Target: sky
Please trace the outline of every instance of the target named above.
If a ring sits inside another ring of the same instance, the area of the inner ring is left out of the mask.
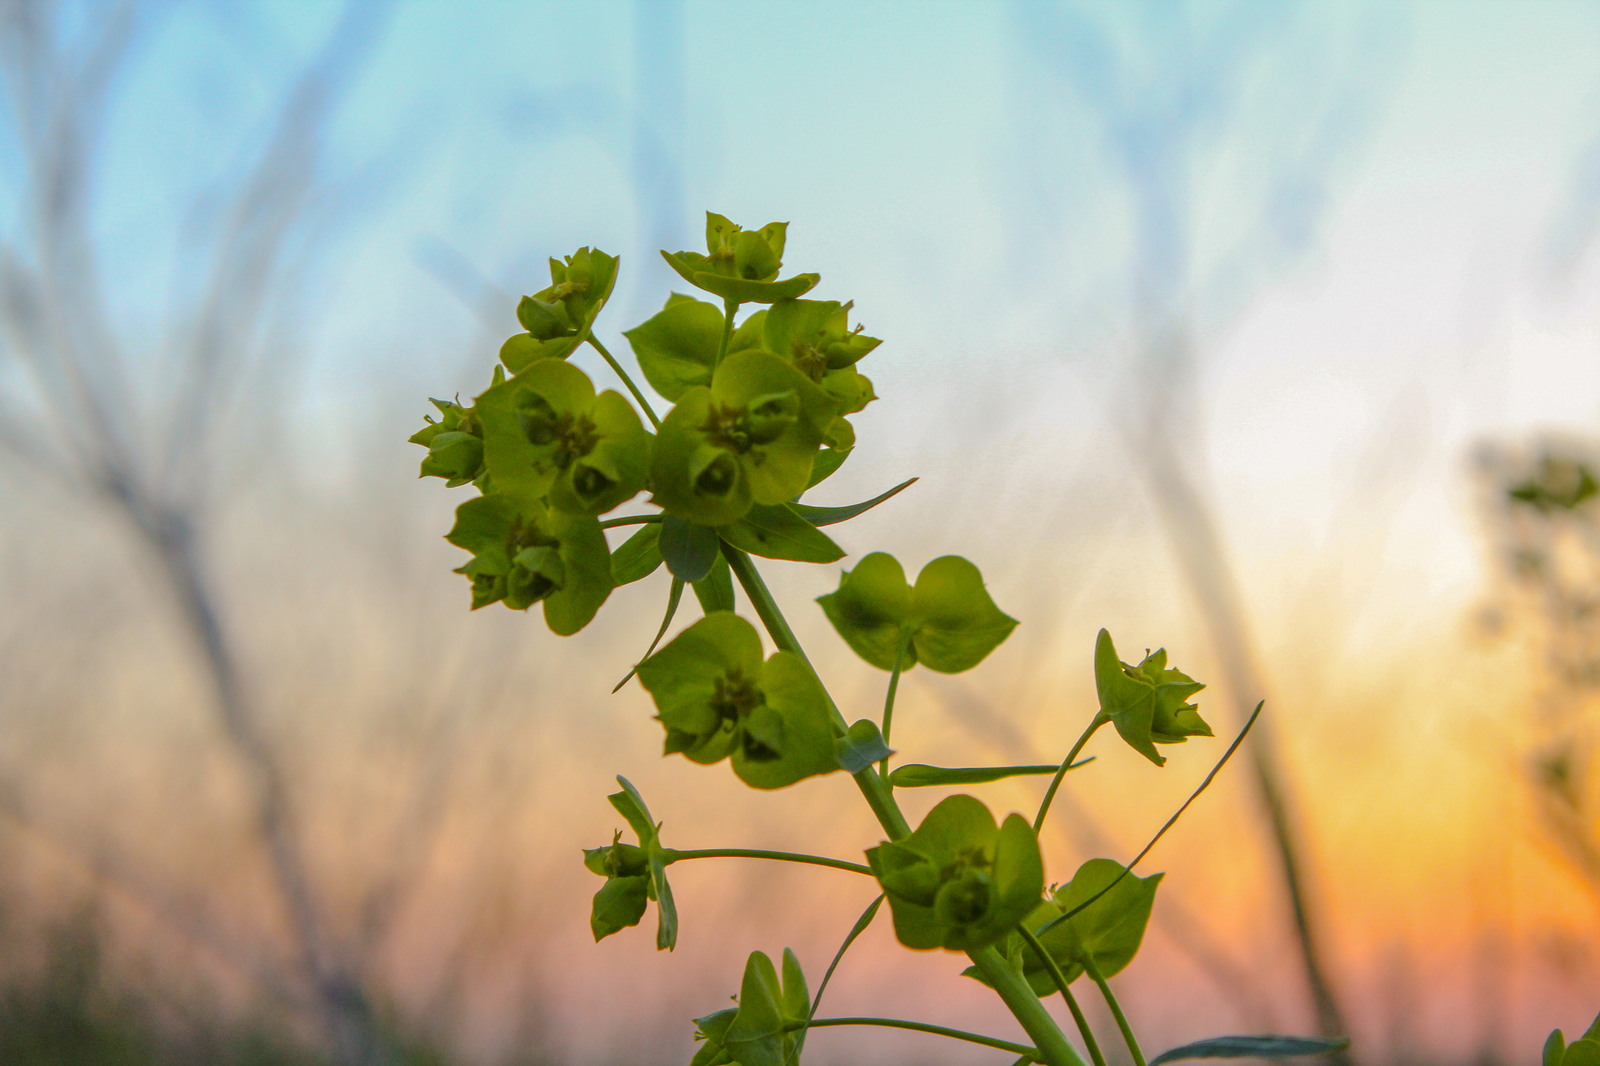
[[[622,277],[597,331],[612,348],[679,283],[654,254],[662,242],[695,249],[706,209],[751,226],[789,221],[786,269],[820,271],[819,299],[855,299],[854,319],[885,341],[864,366],[882,399],[856,419],[861,448],[817,501],[862,499],[915,474],[922,482],[838,537],[850,554],[893,549],[909,570],[952,550],[978,561],[999,603],[1024,620],[1004,665],[953,688],[928,680],[910,689],[932,709],[982,690],[998,705],[1080,703],[1098,626],[1214,670],[1218,662],[1139,468],[1137,417],[1150,390],[1169,390],[1187,464],[1210,503],[1274,699],[1288,710],[1278,735],[1299,784],[1332,922],[1334,969],[1369,990],[1402,950],[1444,985],[1481,951],[1486,922],[1520,945],[1518,1040],[1582,999],[1540,962],[1541,938],[1591,936],[1600,914],[1529,831],[1508,829],[1524,889],[1508,903],[1477,841],[1485,821],[1506,820],[1507,771],[1478,739],[1530,700],[1528,667],[1503,647],[1485,650],[1472,625],[1492,585],[1470,464],[1475,447],[1600,433],[1600,266],[1587,243],[1600,119],[1600,6],[1576,3],[1055,4],[966,2],[411,3],[390,8],[329,124],[322,163],[325,219],[299,276],[285,436],[307,491],[335,498],[374,476],[443,517],[455,500],[436,486],[401,487],[417,458],[402,439],[433,397],[481,390],[520,296],[546,285],[545,259],[588,244],[622,255]],[[336,5],[192,3],[162,8],[123,74],[105,125],[93,224],[112,301],[137,367],[157,375],[164,317],[191,293],[216,194],[259,152],[286,84],[338,22]],[[1217,927],[1262,966],[1288,966],[1286,948],[1250,924],[1271,894],[1233,885],[1207,847],[1251,849],[1242,784],[1170,859],[1195,861],[1197,889],[1223,893]],[[1473,988],[1459,979],[1426,1010],[1422,1032],[1448,1053],[1469,1053]],[[1153,306],[1187,324],[1188,356],[1169,364],[1140,355]],[[773,585],[799,602],[828,590],[837,573],[778,566]],[[1152,811],[1182,790],[1137,778],[1105,788]],[[15,232],[22,172],[0,159],[0,225]],[[1176,189],[1174,231],[1151,230],[1155,188]],[[949,753],[971,740],[945,722],[911,735]],[[616,961],[589,963],[574,1000],[618,978]],[[1381,995],[1351,994],[1369,1032],[1380,1029]],[[1032,709],[1021,717],[1054,744],[1069,728]],[[879,681],[836,654],[853,694]],[[653,630],[658,590],[627,599]],[[1600,992],[1600,958],[1579,969],[1590,1001]],[[1168,184],[1130,182],[1130,157]],[[808,640],[828,638],[819,616],[796,624]],[[614,388],[593,352],[574,362]],[[1447,905],[1428,902],[1459,884],[1478,886]],[[598,1055],[604,1039],[580,1033],[571,1046]],[[1214,684],[1219,709],[1241,698]],[[1145,829],[1116,827],[1119,846]]]

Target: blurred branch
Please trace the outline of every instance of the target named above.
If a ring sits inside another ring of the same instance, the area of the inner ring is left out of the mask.
[[[173,334],[187,337],[169,404],[141,413],[101,283],[88,210],[102,123],[112,82],[145,28],[145,11],[130,1],[89,22],[95,34],[81,55],[56,36],[62,13],[37,0],[10,0],[3,12],[4,64],[28,177],[23,216],[32,222],[25,242],[0,246],[5,318],[13,345],[39,384],[48,427],[75,461],[81,490],[111,504],[154,557],[211,679],[216,715],[251,779],[257,825],[267,848],[275,885],[298,941],[303,967],[341,1062],[385,1063],[390,1057],[360,981],[329,943],[296,830],[285,776],[240,676],[239,656],[225,626],[205,558],[207,492],[219,486],[219,473],[206,459],[219,451],[218,396],[237,383],[261,332],[263,307],[282,274],[286,244],[304,231],[308,198],[319,171],[325,131],[334,106],[375,41],[387,9],[383,4],[350,3],[323,47],[304,68],[279,109],[273,136],[243,177],[212,248],[209,274],[197,305]]]

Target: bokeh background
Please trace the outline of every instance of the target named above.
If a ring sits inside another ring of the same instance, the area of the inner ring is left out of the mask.
[[[1200,704],[1221,739],[1188,743],[1160,771],[1104,734],[1064,790],[1044,842],[1052,879],[1093,855],[1129,859],[1200,780],[1258,699],[1268,710],[1243,752],[1144,863],[1166,873],[1142,956],[1115,983],[1149,1050],[1220,1032],[1350,1032],[1358,1063],[1532,1063],[1548,1029],[1582,1030],[1600,1007],[1600,860],[1594,686],[1600,678],[1600,535],[1581,488],[1600,439],[1600,6],[1587,3],[983,2],[60,3],[7,0],[0,12],[0,935],[0,1060],[19,1063],[675,1063],[693,1054],[691,1018],[725,1005],[749,950],[795,947],[815,981],[872,890],[829,870],[716,860],[673,868],[684,931],[675,954],[656,954],[648,925],[593,945],[579,848],[610,841],[614,773],[638,783],[675,847],[777,846],[853,857],[880,837],[853,788],[830,776],[767,795],[660,751],[646,693],[607,694],[656,630],[667,575],[617,590],[591,628],[567,640],[500,606],[470,614],[459,552],[440,539],[463,492],[415,478],[426,397],[476,394],[548,257],[590,244],[622,256],[622,277],[597,331],[631,365],[622,334],[681,287],[655,250],[698,247],[707,208],[750,226],[789,220],[788,269],[813,270],[883,344],[862,366],[882,398],[859,417],[856,455],[808,500],[848,503],[918,475],[911,490],[836,532],[848,552],[893,551],[912,572],[941,553],[971,557],[1020,629],[970,675],[906,675],[894,739],[907,758],[936,763],[1057,760],[1093,712],[1092,640],[1106,625],[1128,657],[1156,645],[1209,686]],[[882,920],[851,951],[829,991],[831,1008],[1016,1032],[957,956],[905,953]],[[810,599],[835,587],[841,567],[771,563],[768,578],[849,717],[880,707],[885,676],[849,656]],[[991,1055],[912,1034],[829,1029],[809,1041],[808,1062],[955,1062]],[[1039,781],[985,787],[995,809],[1033,810]],[[588,350],[573,357],[604,386],[616,382]],[[913,820],[938,797],[905,794]]]

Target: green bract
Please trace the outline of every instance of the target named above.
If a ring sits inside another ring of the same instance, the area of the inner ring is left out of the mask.
[[[582,370],[561,360],[545,359],[534,362],[510,379],[480,395],[475,405],[485,436],[485,462],[496,492],[547,500],[552,507],[577,514],[600,515],[642,491],[648,469],[651,438],[627,399],[611,389],[596,395],[592,382]]]
[[[621,844],[618,830],[611,846],[584,850],[584,865],[592,872],[607,878],[606,884],[596,893],[592,903],[590,925],[596,941],[638,923],[650,899],[658,902],[657,950],[673,950],[677,939],[678,918],[670,886],[665,876],[666,854],[659,841],[659,824],[653,821],[642,797],[630,781],[618,776],[622,791],[608,796],[608,800],[629,824],[639,838],[640,846]]]
[[[744,1066],[793,1066],[805,1037],[802,1028],[811,1010],[809,992],[799,961],[791,949],[784,948],[782,982],[768,955],[754,951],[748,958],[738,998],[739,1005],[696,1020],[696,1039],[704,1042],[691,1061],[691,1066],[719,1066],[731,1062]]]
[[[726,357],[713,376],[711,385],[688,388],[662,422],[652,458],[652,501],[674,515],[705,526],[721,526],[741,519],[755,504],[776,505],[798,496],[807,487],[814,461],[836,409],[824,393],[791,366],[771,354],[752,350]]]
[[[764,313],[763,342],[765,349],[784,358],[814,382],[835,402],[841,415],[829,426],[828,443],[837,447],[851,447],[854,442],[854,430],[842,416],[858,412],[876,398],[870,380],[856,370],[854,364],[880,344],[879,340],[848,329],[847,318],[851,303],[794,299],[776,302]]]
[[[1210,727],[1201,719],[1195,706],[1186,703],[1187,698],[1206,687],[1176,669],[1166,669],[1166,654],[1163,648],[1147,656],[1136,666],[1129,666],[1119,660],[1109,633],[1102,628],[1097,639],[1094,660],[1096,685],[1103,715],[1111,721],[1128,744],[1159,766],[1166,762],[1153,745],[1180,743],[1190,736],[1213,736]]]
[[[505,341],[500,352],[500,360],[514,374],[539,359],[568,357],[586,339],[595,319],[611,293],[615,283],[618,259],[597,249],[583,247],[563,261],[550,258],[552,285],[531,296],[524,296],[517,307],[517,318],[527,332],[514,335]]]
[[[422,461],[420,476],[436,476],[446,478],[448,487],[455,487],[476,480],[484,471],[484,452],[483,431],[476,408],[467,409],[454,402],[430,399],[442,415],[438,422],[425,415],[426,426],[408,438],[409,442],[429,447],[429,455]],[[502,369],[495,367],[495,385],[503,379]]]
[[[571,635],[587,625],[612,590],[610,558],[604,535],[596,519],[549,509],[534,500],[497,494],[470,499],[457,509],[455,525],[445,539],[473,554],[474,559],[456,571],[472,579],[474,609],[500,600],[513,609],[523,609],[542,601],[547,626],[558,635]]]
[[[1026,916],[1025,923],[1057,963],[1069,984],[1084,973],[1090,960],[1101,978],[1109,978],[1121,972],[1136,956],[1149,920],[1155,892],[1164,875],[1159,873],[1142,878],[1125,872],[1123,866],[1110,859],[1092,859],[1082,865],[1069,883],[1054,890],[1049,900],[1042,901]],[[1055,991],[1055,984],[1045,965],[1017,934],[1011,933],[1003,950],[1022,970],[1035,992],[1043,997]],[[1086,907],[1040,934],[1039,930],[1091,900]],[[975,969],[968,969],[966,975],[985,980]]]
[[[730,756],[736,774],[751,787],[773,789],[837,769],[827,699],[809,666],[795,653],[779,652],[763,662],[760,638],[750,623],[730,612],[717,611],[690,626],[637,668],[640,681],[653,697],[666,733],[665,754],[680,752],[695,762],[710,764]]]
[[[1018,622],[1001,612],[989,597],[977,567],[959,556],[946,556],[933,560],[921,571],[914,589],[907,585],[901,565],[887,553],[872,553],[863,558],[856,568],[843,574],[838,590],[817,599],[837,631],[860,657],[880,669],[893,670],[898,658],[903,671],[921,662],[936,672],[958,673],[976,666],[1013,631]]]
[[[810,290],[819,280],[818,274],[800,274],[780,282],[775,280],[782,264],[787,223],[770,223],[759,230],[745,230],[722,216],[708,212],[706,232],[708,255],[685,251],[675,253],[662,252],[663,257],[678,274],[690,283],[736,304],[744,302],[770,303],[781,299],[797,297]]]
[[[971,796],[956,794],[935,805],[915,832],[900,841],[884,842],[866,853],[891,905],[896,935],[902,944],[915,949],[978,950],[1001,939],[1036,906],[1044,887],[1042,859],[1030,824],[1018,814],[1011,814],[999,828],[985,805]]]

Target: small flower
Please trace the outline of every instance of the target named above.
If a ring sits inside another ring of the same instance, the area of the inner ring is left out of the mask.
[[[564,359],[586,340],[595,319],[611,293],[617,274],[617,258],[586,246],[564,260],[550,259],[551,286],[531,296],[524,296],[517,307],[517,318],[527,332],[514,335],[505,342],[500,353],[501,362],[514,374],[540,359],[553,358]]]
[[[802,295],[818,282],[819,274],[800,274],[781,282],[775,280],[781,267],[788,223],[770,223],[759,230],[745,230],[722,216],[707,212],[707,255],[691,252],[661,253],[670,266],[689,283],[734,302],[768,303]]]
[[[1176,669],[1167,669],[1165,649],[1149,654],[1136,666],[1129,666],[1119,660],[1109,633],[1102,628],[1097,639],[1094,662],[1096,684],[1103,715],[1114,724],[1126,742],[1157,765],[1164,765],[1165,760],[1153,745],[1182,743],[1190,736],[1213,736],[1212,730],[1200,717],[1196,706],[1187,703],[1186,699],[1206,687]]]

